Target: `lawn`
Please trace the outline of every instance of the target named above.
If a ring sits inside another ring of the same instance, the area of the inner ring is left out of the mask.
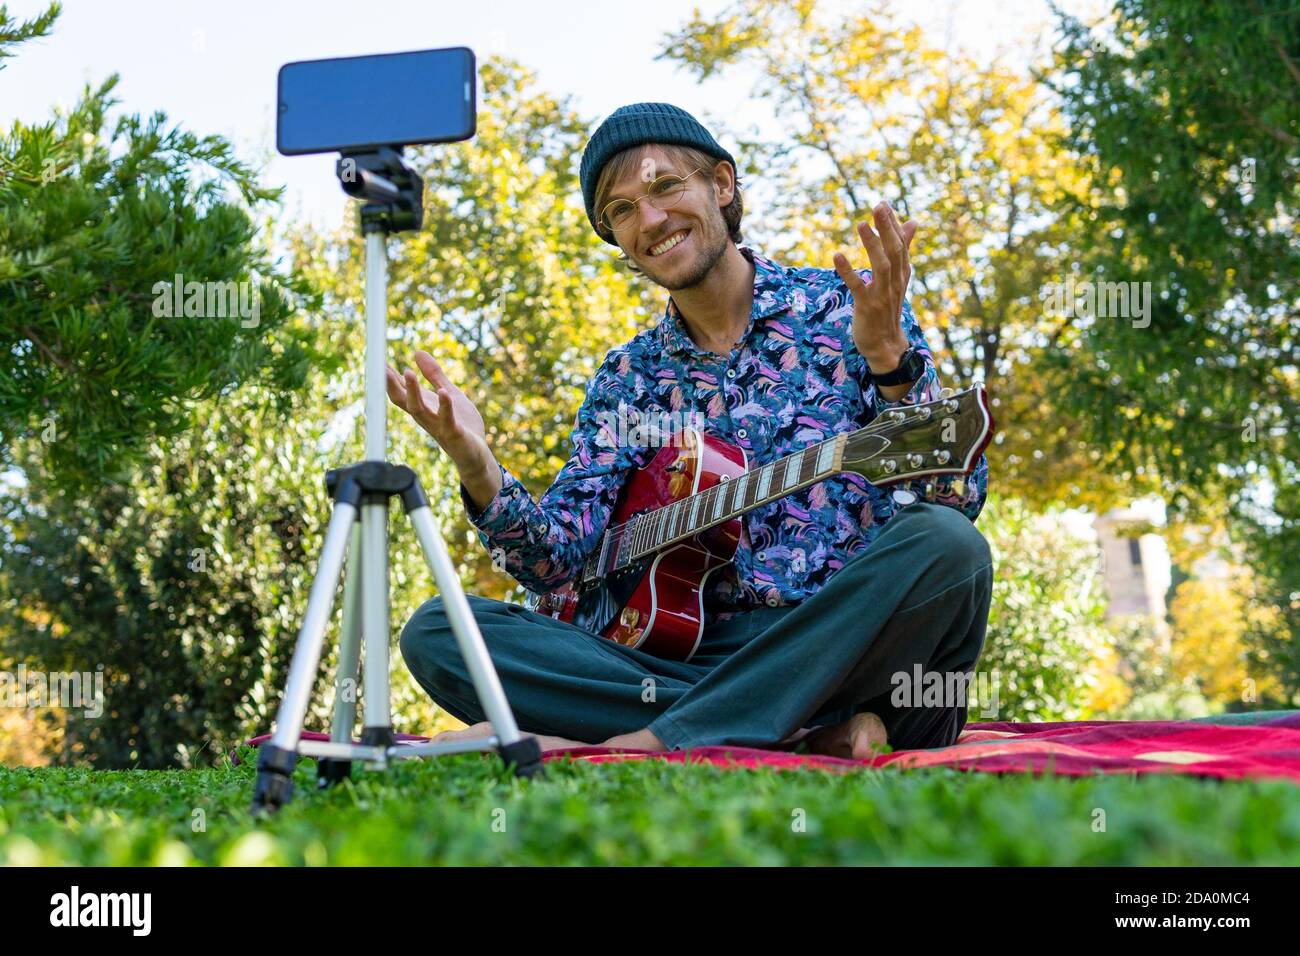
[[[0,864],[305,864],[480,865],[523,864],[936,864],[1121,865],[1294,863],[1300,856],[1300,787],[1288,782],[1224,782],[1169,776],[1076,778],[965,773],[948,769],[870,770],[844,775],[818,771],[728,771],[704,765],[549,763],[544,777],[519,781],[479,753],[400,763],[388,772],[354,770],[354,779],[329,791],[315,791],[314,761],[300,761],[295,801],[271,819],[256,822],[247,814],[255,771],[248,760],[242,766],[183,771],[94,771],[54,768],[0,768]]]

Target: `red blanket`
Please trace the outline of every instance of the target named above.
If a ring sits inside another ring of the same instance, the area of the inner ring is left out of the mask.
[[[969,723],[956,744],[947,748],[893,752],[862,761],[751,748],[714,746],[664,753],[592,747],[546,753],[544,760],[567,759],[594,762],[658,759],[674,762],[704,762],[730,768],[815,768],[841,772],[866,767],[900,766],[905,768],[943,766],[986,772],[1052,772],[1069,775],[1104,773],[1173,773],[1223,778],[1286,778],[1300,783],[1300,711],[1277,711],[1219,716],[1188,721],[1094,721],[1043,723]],[[428,739],[410,735],[397,735],[410,742]],[[304,733],[304,737],[324,739],[324,735]],[[265,740],[265,736],[248,741],[254,746]]]
[[[565,758],[599,762],[650,757],[672,761],[706,762],[723,766],[785,768],[808,767],[839,771],[873,767],[898,766],[907,768],[941,766],[988,772],[1052,772],[1068,775],[1103,773],[1174,773],[1225,778],[1284,778],[1300,782],[1300,710],[1233,715],[1188,721],[1096,721],[1041,723],[969,723],[953,747],[893,752],[862,761],[735,747],[705,747],[664,754],[618,751],[597,747],[551,752],[545,759]]]

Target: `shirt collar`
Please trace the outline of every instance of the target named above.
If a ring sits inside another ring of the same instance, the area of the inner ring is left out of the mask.
[[[783,268],[746,246],[741,246],[738,251],[755,266],[753,300],[749,322],[741,341],[747,340],[757,321],[792,308],[792,285]],[[693,352],[705,354],[691,339],[674,300],[670,297],[657,329],[661,345],[670,352]]]

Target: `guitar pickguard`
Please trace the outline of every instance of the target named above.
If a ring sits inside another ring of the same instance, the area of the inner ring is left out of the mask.
[[[587,630],[600,634],[615,622],[653,562],[653,556],[633,563],[621,570],[612,572],[590,589],[580,592],[572,623]]]

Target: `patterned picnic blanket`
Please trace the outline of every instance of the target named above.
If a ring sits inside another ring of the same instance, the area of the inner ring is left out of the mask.
[[[815,768],[840,771],[889,766],[912,768],[942,766],[985,772],[1051,772],[1067,775],[1106,773],[1172,773],[1225,778],[1286,778],[1300,783],[1300,710],[1236,714],[1182,721],[1090,721],[1042,723],[968,723],[956,744],[945,748],[891,752],[862,761],[749,748],[712,746],[663,754],[593,747],[547,753],[544,760],[571,759],[593,762],[650,758],[679,762],[706,762],[726,767]]]
[[[1067,775],[1106,773],[1172,773],[1233,779],[1282,778],[1300,782],[1300,710],[1234,714],[1180,721],[1096,721],[1037,723],[968,723],[956,744],[945,748],[893,752],[862,761],[744,747],[710,746],[666,753],[613,749],[595,746],[546,753],[543,760],[567,759],[599,762],[655,759],[676,762],[704,762],[728,768],[810,768],[840,771],[893,766],[912,768],[943,766],[982,772],[1051,772]],[[429,738],[401,734],[398,742],[419,742]],[[323,739],[327,735],[304,732],[304,738]],[[254,747],[270,735],[250,739]]]

